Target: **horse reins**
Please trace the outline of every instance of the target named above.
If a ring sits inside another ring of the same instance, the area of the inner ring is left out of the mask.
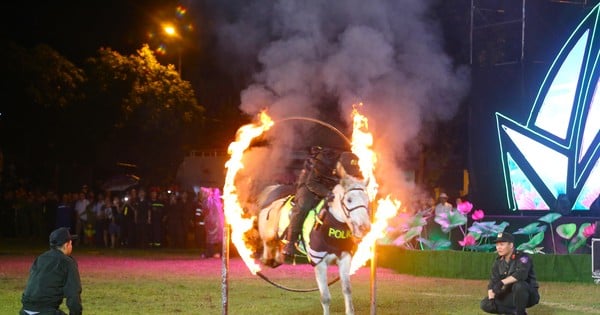
[[[361,208],[365,208],[368,212],[368,208],[364,205],[359,205],[355,207],[351,208],[348,208],[345,202],[346,195],[350,192],[353,191],[360,191],[364,192],[364,188],[359,187],[355,187],[348,190],[344,192],[344,194],[342,197],[342,201],[341,201],[343,212],[344,210],[344,214],[348,219],[350,216],[350,212],[354,211]]]

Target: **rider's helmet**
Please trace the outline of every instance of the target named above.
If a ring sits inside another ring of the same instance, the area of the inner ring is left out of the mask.
[[[340,156],[339,161],[346,173],[354,177],[362,178],[362,175],[359,166],[358,162],[359,158],[354,153],[350,152],[342,152]]]
[[[313,146],[309,149],[309,153],[311,156],[315,156],[320,152],[321,152],[323,148],[320,146]]]

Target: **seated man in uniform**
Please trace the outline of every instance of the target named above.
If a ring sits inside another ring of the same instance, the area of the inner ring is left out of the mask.
[[[50,234],[49,241],[51,249],[36,258],[30,270],[29,277],[25,290],[22,296],[22,308],[19,314],[23,315],[40,314],[38,315],[53,314],[66,314],[59,308],[65,298],[71,315],[82,314],[81,294],[82,290],[79,272],[77,264],[74,259],[70,256],[72,252],[72,241],[78,237],[70,234],[68,228],[63,227],[55,230]]]
[[[321,148],[311,152],[310,161],[305,164],[305,168],[300,175],[296,190],[294,207],[291,211],[290,223],[287,232],[287,243],[282,253],[289,259],[295,254],[295,244],[301,231],[304,220],[309,211],[317,206],[319,202],[329,194],[338,182],[340,178],[347,174],[356,177],[360,177],[360,170],[358,166],[358,157],[350,152],[343,152],[340,154],[337,150],[326,148]]]
[[[492,267],[492,272],[488,286],[487,297],[482,300],[480,305],[482,310],[489,313],[504,314],[516,314],[518,315],[527,314],[526,309],[539,303],[540,296],[538,290],[538,285],[534,271],[532,259],[526,254],[515,250],[514,238],[510,233],[503,232],[498,234],[496,241],[496,247],[498,255]]]

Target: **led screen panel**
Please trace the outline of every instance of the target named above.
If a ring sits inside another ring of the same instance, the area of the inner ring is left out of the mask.
[[[599,74],[598,63],[600,59],[600,38],[598,25],[600,9],[598,4],[582,21],[565,43],[552,64],[540,88],[531,110],[529,117],[509,117],[501,113],[496,113],[496,120],[508,207],[512,210],[550,210],[558,204],[565,205],[571,210],[588,210],[590,205],[600,193],[600,89],[598,81]]]

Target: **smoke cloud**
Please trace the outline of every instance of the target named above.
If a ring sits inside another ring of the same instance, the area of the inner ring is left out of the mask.
[[[335,125],[349,137],[352,105],[361,102],[365,105],[359,110],[369,118],[369,127],[375,138],[375,148],[379,156],[377,175],[383,190],[401,195],[408,188],[403,170],[399,166],[407,151],[416,146],[415,139],[425,121],[448,120],[453,117],[462,98],[466,95],[470,81],[466,67],[457,67],[443,51],[442,38],[439,24],[433,18],[431,0],[348,0],[340,1],[320,0],[276,1],[216,1],[211,5],[221,14],[216,23],[219,46],[229,65],[239,65],[238,71],[252,71],[252,83],[242,92],[240,108],[246,113],[253,115],[265,108],[275,120],[293,116],[303,116],[317,118]],[[311,138],[302,135],[312,129],[305,124],[289,123],[275,128],[269,135],[271,142],[269,149],[254,154],[245,170],[260,178],[273,176],[272,169],[284,169],[289,160],[290,148],[313,145],[319,143],[305,143]]]

